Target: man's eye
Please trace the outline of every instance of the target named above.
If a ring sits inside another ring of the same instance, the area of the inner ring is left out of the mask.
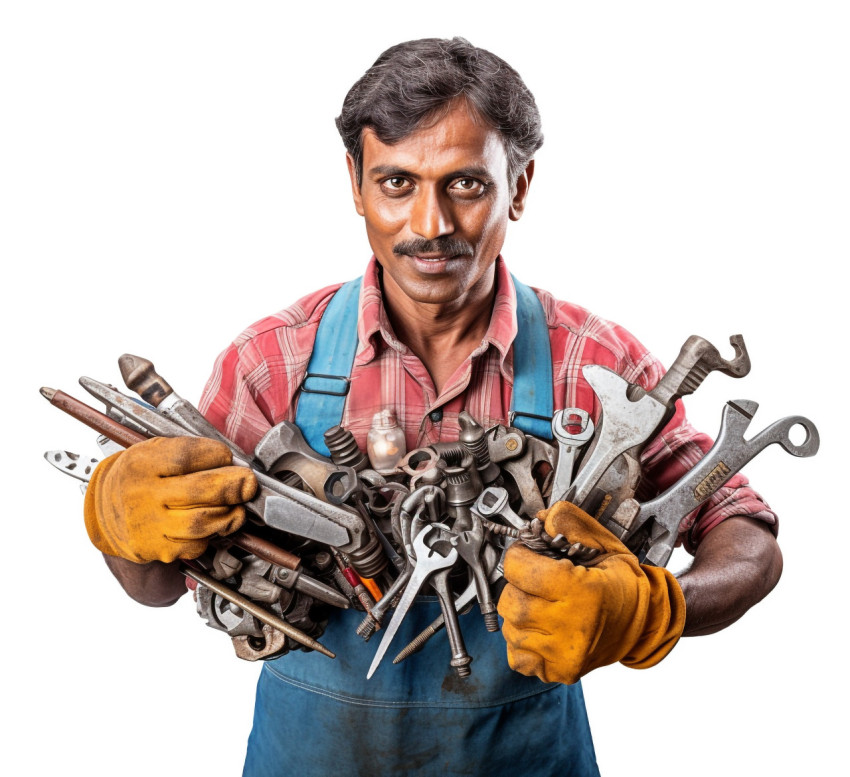
[[[406,178],[399,176],[393,176],[383,181],[381,185],[387,192],[394,193],[402,192],[410,187],[410,183]]]
[[[464,195],[479,195],[484,191],[485,185],[480,181],[473,178],[462,178],[456,180],[451,187],[455,192]]]

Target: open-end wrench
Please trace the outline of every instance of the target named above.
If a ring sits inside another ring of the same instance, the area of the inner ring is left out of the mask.
[[[549,503],[550,505],[565,498],[571,486],[575,461],[578,451],[586,442],[592,438],[595,430],[594,424],[587,412],[579,408],[567,408],[555,413],[552,420],[552,430],[559,447],[557,464]],[[573,434],[568,431],[569,426],[579,426],[579,431]]]
[[[499,518],[504,523],[522,531],[527,527],[528,522],[515,513],[510,506],[508,492],[504,488],[496,486],[490,486],[482,490],[471,510],[486,519]]]
[[[412,544],[416,560],[412,575],[381,641],[367,674],[367,679],[371,678],[378,667],[401,623],[414,601],[416,595],[432,575],[442,569],[447,569],[454,565],[459,555],[457,550],[445,542],[437,542],[441,535],[441,529],[432,525],[426,525],[415,537]],[[444,549],[448,550],[445,555],[440,551]]]
[[[676,483],[659,496],[639,506],[634,500],[626,500],[614,516],[616,523],[608,526],[627,543],[649,521],[650,535],[642,550],[638,549],[639,556],[645,552],[643,562],[664,567],[672,553],[681,520],[711,496],[748,462],[769,445],[777,443],[794,456],[805,457],[814,456],[819,447],[819,436],[816,426],[808,419],[801,416],[790,416],[777,421],[749,440],[743,438],[758,407],[758,403],[750,400],[734,400],[724,406],[720,430],[715,444],[700,462]],[[789,437],[790,430],[799,424],[806,430],[806,438],[801,445],[794,444]]]

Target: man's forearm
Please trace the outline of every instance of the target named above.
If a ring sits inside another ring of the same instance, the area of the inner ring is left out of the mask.
[[[686,601],[686,620],[684,636],[695,636],[713,633],[731,624],[762,599],[776,586],[782,571],[782,555],[775,538],[767,525],[746,517],[741,516],[728,519],[707,534],[698,548],[690,568],[678,576]]]
[[[130,597],[143,604],[154,607],[161,607],[173,605],[187,590],[184,576],[179,570],[179,563],[168,564],[158,561],[143,564],[139,564],[117,557],[104,554],[105,561],[110,570]]]

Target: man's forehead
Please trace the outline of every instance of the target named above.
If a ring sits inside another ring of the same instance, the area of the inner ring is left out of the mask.
[[[363,129],[363,169],[368,176],[374,169],[391,167],[424,174],[428,171],[459,169],[474,167],[489,171],[492,176],[503,176],[507,169],[507,158],[500,134],[462,102],[454,106],[446,113],[429,122],[401,140],[391,144],[386,144],[379,140],[374,130],[368,127]]]

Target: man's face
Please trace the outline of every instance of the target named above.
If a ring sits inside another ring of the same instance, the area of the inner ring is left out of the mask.
[[[369,243],[384,271],[384,286],[397,288],[410,300],[423,303],[449,303],[463,300],[468,291],[492,283],[492,267],[503,246],[507,221],[520,217],[533,168],[531,164],[517,183],[515,192],[508,179],[507,158],[499,133],[470,112],[465,101],[459,99],[442,119],[421,129],[393,145],[381,143],[370,128],[363,131],[363,170],[361,183],[358,187],[352,159],[348,158],[356,209],[365,219]]]

